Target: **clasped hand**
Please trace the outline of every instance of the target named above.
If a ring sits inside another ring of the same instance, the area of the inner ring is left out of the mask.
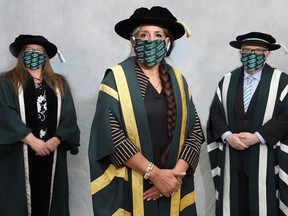
[[[237,133],[231,134],[226,137],[226,141],[227,141],[229,145],[235,149],[239,150],[243,150],[249,148],[250,146],[260,142],[259,138],[254,134],[249,132],[240,132],[242,133]]]
[[[151,200],[155,200],[161,197],[162,195],[166,197],[169,197],[178,191],[181,185],[183,176],[187,173],[173,170],[174,169],[160,169],[155,167],[152,172],[151,174],[150,183],[154,186],[150,188],[144,192],[143,196],[144,200],[146,199],[147,201]]]
[[[22,141],[28,144],[36,153],[36,155],[41,156],[49,155],[51,152],[55,151],[55,150],[60,143],[60,141],[58,138],[54,137],[51,138],[45,142],[43,140],[39,139],[36,137],[31,133],[27,135]]]
[[[41,156],[45,156],[50,154],[50,153],[55,151],[57,147],[60,143],[60,141],[55,137],[53,137],[49,139],[45,142],[41,140],[40,141],[38,144],[37,152],[35,149],[33,149],[36,153],[36,155]],[[31,147],[33,148],[32,145]]]

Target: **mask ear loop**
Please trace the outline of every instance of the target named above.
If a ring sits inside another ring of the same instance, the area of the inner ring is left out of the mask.
[[[269,50],[264,53],[265,57],[265,63],[267,61],[269,54],[270,56],[270,51]]]
[[[136,38],[133,36],[131,37],[134,43],[133,46],[134,47],[136,43]]]
[[[171,43],[169,42],[168,41],[168,45],[166,45],[167,51],[168,53]],[[169,38],[168,36],[165,40],[166,44],[167,42]]]

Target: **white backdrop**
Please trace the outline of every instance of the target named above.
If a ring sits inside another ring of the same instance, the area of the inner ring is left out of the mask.
[[[91,122],[94,115],[98,89],[101,80],[106,69],[111,66],[125,59],[130,54],[130,43],[114,33],[114,26],[118,21],[128,18],[138,6],[150,7],[156,5],[167,7],[180,21],[184,21],[192,32],[192,37],[188,39],[184,37],[177,41],[174,51],[169,60],[171,64],[179,69],[185,76],[190,86],[196,106],[204,128],[205,128],[208,115],[208,110],[218,81],[222,75],[240,65],[239,52],[228,45],[237,35],[253,31],[260,31],[272,34],[278,42],[288,47],[288,17],[287,13],[288,1],[284,0],[271,1],[267,0],[217,0],[179,0],[175,1],[167,0],[107,0],[103,1],[97,0],[0,0],[0,55],[2,59],[0,65],[0,72],[13,68],[17,60],[9,52],[8,47],[19,34],[43,34],[47,39],[56,44],[63,54],[67,62],[62,65],[57,57],[52,58],[52,64],[55,71],[66,76],[70,84],[76,106],[79,124],[81,131],[81,142],[80,153],[76,156],[68,157],[69,170],[70,204],[71,216],[93,216],[89,187],[89,170],[87,153]],[[196,194],[198,212],[200,216],[213,216],[214,200],[214,190],[209,169],[206,144],[202,148],[199,165],[196,175]],[[273,53],[268,61],[273,66],[288,72],[288,57],[282,49]]]

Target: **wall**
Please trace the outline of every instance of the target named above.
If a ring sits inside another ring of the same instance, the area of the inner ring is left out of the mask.
[[[148,7],[155,5],[165,6],[180,20],[185,22],[192,32],[192,37],[188,39],[184,37],[177,41],[169,62],[183,73],[189,83],[197,109],[204,128],[206,124],[209,106],[218,81],[222,75],[240,65],[238,50],[231,48],[228,43],[238,35],[252,31],[262,31],[272,34],[278,42],[288,47],[288,18],[287,14],[288,2],[284,0],[271,1],[267,0],[220,0],[216,1],[208,0],[180,0],[176,1],[136,0],[108,0],[104,1],[96,0],[5,0],[0,0],[0,28],[1,32],[0,49],[1,62],[0,71],[4,71],[14,67],[16,60],[9,52],[8,47],[19,34],[41,34],[57,45],[67,62],[62,65],[57,57],[52,59],[52,64],[55,71],[66,76],[70,84],[76,106],[79,124],[81,131],[81,146],[79,156],[68,156],[69,170],[70,202],[71,216],[83,215],[88,216],[93,215],[89,187],[89,172],[87,152],[90,128],[95,109],[98,87],[105,71],[109,67],[121,61],[130,54],[130,46],[129,42],[119,37],[114,31],[114,26],[118,21],[128,18],[136,8],[143,6]],[[200,216],[212,216],[214,207],[213,188],[207,156],[206,145],[203,145],[199,167],[196,174],[197,207]],[[288,70],[288,61],[283,49],[272,53],[268,63],[282,70]]]

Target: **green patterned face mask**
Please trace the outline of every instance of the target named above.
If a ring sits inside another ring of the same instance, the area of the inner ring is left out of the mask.
[[[22,57],[23,62],[26,67],[33,70],[41,68],[44,66],[46,60],[46,56],[45,53],[41,53],[34,51],[24,51]]]
[[[167,52],[166,41],[164,40],[147,40],[135,39],[134,51],[137,57],[141,63],[146,65],[149,66],[153,66],[159,63],[165,56]]]
[[[241,56],[241,61],[243,65],[245,70],[248,71],[254,71],[259,69],[263,67],[265,63],[265,54],[245,53],[247,54],[242,53]]]

